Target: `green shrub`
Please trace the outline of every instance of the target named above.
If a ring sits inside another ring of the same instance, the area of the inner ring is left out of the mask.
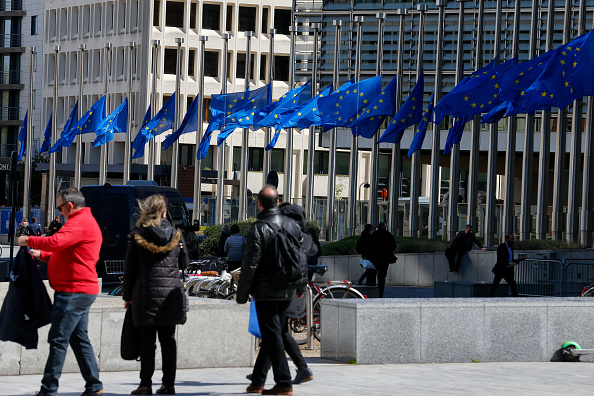
[[[396,253],[421,253],[444,252],[449,243],[439,240],[427,240],[427,238],[394,237],[397,245]],[[326,256],[341,255],[354,255],[358,254],[355,249],[359,236],[351,236],[339,241],[328,243],[322,246],[322,255]]]
[[[322,245],[322,256],[345,255],[353,255],[357,254],[355,249],[358,237],[359,236],[353,236],[345,238],[339,241],[329,243]]]
[[[515,241],[514,248],[518,250],[541,250],[564,249],[578,249],[583,248],[583,245],[577,243],[571,243],[564,241],[558,241],[546,239],[545,240],[537,239],[530,239],[522,241],[518,240]]]

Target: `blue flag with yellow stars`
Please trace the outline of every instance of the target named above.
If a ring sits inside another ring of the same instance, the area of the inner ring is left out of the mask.
[[[434,104],[434,93],[433,93],[430,100],[429,104],[426,110],[420,123],[419,124],[412,141],[408,153],[408,157],[410,158],[414,152],[421,149],[425,137],[428,124],[431,119],[433,114]]]
[[[392,119],[383,134],[379,140],[379,143],[388,142],[398,144],[401,140],[405,129],[420,122],[423,114],[423,107],[422,109],[424,90],[424,74],[421,73],[409,96],[403,105]]]
[[[318,103],[319,99],[328,96],[332,91],[332,85],[330,85],[317,95],[309,100],[298,108],[281,117],[280,124],[283,129],[295,128],[304,129],[314,125],[319,125],[321,120],[319,114]]]
[[[196,132],[198,125],[198,97],[195,97],[192,102],[188,108],[183,120],[178,129],[171,134],[167,136],[163,142],[163,150],[165,150],[171,146],[174,142],[178,140],[181,135],[187,133]]]
[[[594,95],[594,77],[592,71],[594,67],[594,30],[577,38],[555,50],[551,56],[543,72],[525,92],[524,97],[523,110],[530,112],[537,110],[546,110],[552,107],[565,108],[575,100],[585,96]]]
[[[490,123],[495,123],[499,122],[502,118],[506,116],[510,102],[504,101],[487,113],[481,116],[481,124]]]
[[[319,99],[318,106],[322,121],[322,126],[327,127],[346,126],[351,118],[354,119],[362,108],[366,108],[381,92],[381,76],[376,76],[365,80],[354,83],[344,90],[338,90],[327,96]]]
[[[126,98],[119,106],[100,123],[95,132],[97,136],[94,142],[94,147],[98,147],[113,140],[114,136],[114,133],[123,133],[127,132],[128,116],[128,99]]]
[[[276,128],[280,131],[280,120],[283,115],[296,109],[311,99],[311,78],[303,85],[295,88],[289,91],[279,98],[279,100],[255,112],[256,113],[254,117],[255,121],[253,127],[255,129],[259,129],[265,127],[270,127],[277,126]]]
[[[141,130],[146,126],[151,119],[151,104],[149,104],[149,106],[146,112],[141,126],[140,129]],[[135,158],[143,157],[144,155],[144,150],[145,146],[143,145],[136,150],[138,151],[134,154],[138,156]],[[134,141],[135,142],[136,142],[136,138],[139,138],[140,133],[138,133]],[[134,142],[131,147],[134,148]]]
[[[372,138],[375,133],[383,122],[386,116],[393,116],[396,110],[396,75],[390,82],[372,102],[358,113],[356,119],[350,118],[347,126],[351,128],[353,136],[361,136],[365,138]]]
[[[72,126],[66,134],[63,133],[59,140],[56,143],[50,150],[51,153],[58,150],[62,147],[70,147],[77,135],[95,132],[97,127],[105,117],[106,99],[105,95],[96,102],[90,108],[81,118],[76,124]]]
[[[48,151],[51,145],[52,122],[53,113],[51,113],[44,133],[44,139],[41,147],[39,151],[40,154]]]
[[[61,137],[67,135],[72,127],[77,123],[78,119],[78,101],[77,101],[70,114],[67,120],[61,133]],[[61,145],[54,144],[49,150],[50,154],[61,150]]]
[[[132,144],[132,147],[135,151],[131,159],[141,158],[144,154],[144,147],[146,143],[149,140],[173,127],[175,112],[175,93],[174,93],[154,117],[143,127],[141,129],[136,136]],[[150,107],[146,114],[150,114]]]
[[[24,118],[22,125],[19,132],[18,139],[21,144],[19,154],[17,160],[21,160],[24,155],[25,150],[27,142],[26,143],[27,125],[28,111],[27,111]]]
[[[438,123],[447,115],[451,115],[455,117],[464,116],[469,116],[488,112],[501,103],[500,92],[499,93],[500,86],[497,80],[497,74],[503,72],[508,68],[517,62],[517,58],[498,65],[493,60],[489,65],[470,76],[452,89],[449,93],[445,95],[435,107],[435,122]]]
[[[467,122],[473,118],[471,117],[455,117],[452,127],[450,129],[447,137],[443,154],[445,155],[450,153],[453,146],[461,141],[464,127]]]

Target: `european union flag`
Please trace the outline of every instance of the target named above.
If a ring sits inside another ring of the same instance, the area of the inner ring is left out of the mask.
[[[98,147],[113,140],[114,133],[123,133],[127,132],[128,110],[128,97],[119,106],[100,123],[95,132],[97,136],[94,142],[94,147]]]
[[[531,112],[538,110],[545,110],[552,107],[565,108],[575,100],[585,96],[594,95],[594,77],[592,71],[594,67],[594,30],[579,37],[555,50],[551,56],[543,72],[529,88],[524,91],[524,110]]]
[[[311,98],[311,78],[304,85],[294,88],[286,93],[277,101],[255,112],[254,118],[255,120],[253,127],[255,129],[259,129],[265,127],[271,127],[277,125],[277,129],[280,130],[280,120],[284,114],[291,112],[305,103]]]
[[[173,126],[175,114],[175,92],[167,101],[163,107],[159,111],[139,132],[136,136],[132,145],[132,147],[135,151],[132,159],[138,158],[144,155],[144,147],[147,141],[164,132],[172,128]],[[150,114],[148,110],[146,114]]]
[[[63,147],[70,147],[72,144],[76,136],[82,134],[91,133],[95,131],[98,126],[105,117],[105,107],[106,97],[105,95],[95,102],[91,107],[71,129],[65,135],[63,134],[53,147],[49,150],[52,152],[56,146]]]
[[[280,121],[281,127],[284,129],[292,128],[305,129],[313,125],[318,125],[321,120],[319,115],[318,104],[319,99],[328,96],[332,91],[332,85],[330,85],[316,96],[308,101],[297,109],[283,116]]]
[[[418,127],[408,152],[408,157],[410,158],[414,152],[421,149],[425,137],[428,124],[431,119],[433,114],[434,102],[434,93],[433,93],[430,100],[429,104]]]
[[[61,138],[67,136],[70,131],[77,122],[78,120],[78,101],[77,101],[70,114],[65,124],[60,136],[61,136],[58,140],[59,143]],[[56,143],[49,149],[49,152],[52,153],[60,151],[62,146]]]
[[[189,107],[179,128],[171,134],[164,139],[163,144],[163,150],[165,150],[171,146],[174,142],[178,140],[181,135],[187,133],[196,132],[198,124],[198,97],[195,97]]]
[[[21,160],[24,155],[24,152],[26,147],[27,141],[26,143],[27,125],[28,111],[27,111],[24,118],[18,137],[19,142],[21,143],[20,147],[20,151],[17,160]]]
[[[490,123],[496,123],[500,121],[506,114],[508,110],[510,103],[509,101],[504,101],[487,113],[481,116],[481,124]]]
[[[388,142],[398,144],[401,140],[405,129],[420,122],[423,114],[422,111],[424,88],[424,73],[421,73],[409,96],[403,105],[392,119],[388,126],[379,140],[378,143]]]
[[[345,90],[339,90],[326,97],[319,99],[318,104],[319,110],[322,120],[322,125],[328,127],[345,126],[349,123],[351,118],[355,119],[357,115],[362,108],[367,108],[370,103],[380,94],[381,88],[381,76],[376,76],[353,84]]]
[[[40,154],[48,151],[51,145],[52,122],[53,113],[51,113],[44,133],[44,139],[41,147],[39,151]]]
[[[358,114],[356,119],[351,118],[346,126],[351,127],[353,136],[361,136],[365,138],[372,138],[375,133],[384,121],[385,116],[393,116],[395,112],[396,100],[396,75],[390,82],[372,102],[368,106],[363,108]]]
[[[461,140],[465,124],[472,118],[470,117],[458,117],[455,118],[452,126],[449,131],[446,141],[444,151],[444,155],[449,154],[453,145],[459,143]]]
[[[485,67],[464,80],[443,97],[435,107],[435,122],[438,123],[447,115],[451,115],[455,117],[464,116],[469,116],[482,113],[489,111],[501,103],[499,89],[500,87],[496,79],[498,73],[502,72],[517,62],[516,58],[499,65],[495,65],[495,60]]]

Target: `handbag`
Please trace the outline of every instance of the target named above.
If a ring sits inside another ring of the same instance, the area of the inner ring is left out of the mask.
[[[366,269],[376,269],[372,262],[366,259],[361,259],[360,261],[360,265]]]
[[[127,360],[139,360],[140,354],[140,339],[138,335],[138,331],[136,327],[133,322],[132,310],[127,308],[125,315],[122,330],[120,352],[122,359]]]
[[[250,304],[250,312],[248,328],[248,332],[254,336],[260,339],[262,338],[258,320],[255,302],[252,298],[252,300]]]

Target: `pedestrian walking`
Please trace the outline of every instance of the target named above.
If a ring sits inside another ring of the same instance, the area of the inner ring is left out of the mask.
[[[16,237],[25,236],[29,235],[28,230],[28,224],[29,226],[28,220],[27,218],[23,218],[16,233]]]
[[[366,258],[371,261],[377,270],[377,274],[379,290],[379,297],[382,298],[384,293],[385,282],[389,265],[396,262],[396,258],[393,253],[397,247],[393,236],[386,228],[386,223],[380,222],[377,227],[377,229],[370,237],[364,252]]]
[[[365,250],[373,231],[373,227],[372,224],[366,224],[363,231],[357,241],[356,247],[356,251],[362,256],[362,259],[366,259],[365,254]],[[361,285],[364,280],[367,279],[367,286],[376,286],[377,269],[369,268],[365,268],[364,272],[355,284],[356,285]]]
[[[62,226],[63,225],[61,221],[59,216],[56,216],[54,220],[50,223],[48,230],[47,235],[50,236],[56,233]]]
[[[225,243],[227,239],[227,238],[231,236],[230,228],[229,225],[225,224],[226,225],[223,225],[217,246],[217,251],[216,253],[217,257],[225,257],[226,255],[224,249]]]
[[[36,236],[40,236],[43,234],[42,231],[41,224],[37,223],[37,219],[34,215],[32,218],[31,216],[31,224],[30,222],[27,228],[28,228],[28,235]]]
[[[494,296],[497,288],[502,279],[508,283],[513,297],[518,297],[518,290],[514,275],[514,267],[522,261],[521,259],[513,259],[513,247],[515,240],[514,234],[506,234],[504,243],[503,243],[498,246],[497,253],[497,261],[492,270],[494,277],[493,283],[489,293],[490,297]]]
[[[467,224],[464,230],[459,232],[453,240],[448,248],[446,248],[445,254],[449,264],[450,272],[458,272],[463,255],[472,250],[473,245],[475,244],[483,250],[488,250],[476,238],[472,230],[472,224]]]
[[[241,267],[241,265],[246,245],[246,241],[244,237],[240,234],[240,229],[237,224],[233,224],[230,228],[231,235],[226,239],[224,247],[224,252],[226,253],[227,257],[228,270],[229,272]]]
[[[132,235],[126,254],[124,269],[123,297],[125,309],[132,309],[133,322],[138,331],[140,343],[140,356],[141,366],[139,387],[130,393],[134,395],[152,395],[152,378],[155,368],[155,347],[157,334],[160,342],[162,359],[162,385],[155,393],[160,394],[175,394],[175,384],[177,356],[175,333],[176,325],[185,323],[187,302],[179,272],[187,267],[189,260],[182,233],[166,220],[167,200],[161,195],[155,194],[139,202],[140,215],[136,223],[137,229]]]
[[[81,192],[74,188],[69,188],[58,192],[57,208],[67,221],[63,227],[52,237],[22,236],[18,239],[19,246],[29,246],[35,258],[48,262],[48,276],[51,287],[55,290],[50,329],[48,335],[50,347],[39,395],[56,395],[68,346],[70,344],[85,382],[85,390],[82,396],[91,396],[103,394],[103,385],[99,378],[99,370],[91,343],[88,337],[88,325],[89,309],[96,298],[99,290],[96,267],[102,242],[101,231],[89,208],[85,207],[85,199]]]
[[[282,214],[278,206],[278,193],[273,186],[266,186],[258,193],[258,206],[261,212],[257,216],[258,220],[250,229],[247,236],[247,245],[242,264],[236,301],[241,304],[247,303],[249,294],[254,299],[262,338],[260,350],[252,374],[251,383],[246,390],[249,393],[260,393],[264,395],[293,395],[291,376],[285,352],[284,333],[288,333],[286,313],[292,298],[303,294],[304,290],[302,286],[293,287],[280,280],[277,271],[277,266],[281,259],[276,243],[277,233],[273,230],[278,229],[295,240],[303,241],[303,234],[300,223]],[[265,391],[264,386],[268,369],[271,364],[276,385],[272,388]],[[316,252],[309,247],[304,249],[307,256]]]

